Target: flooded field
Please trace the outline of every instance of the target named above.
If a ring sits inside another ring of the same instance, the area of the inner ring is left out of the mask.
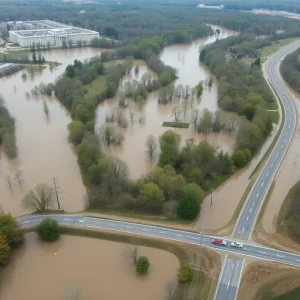
[[[82,49],[63,49],[42,52],[46,60],[62,62],[62,65],[51,71],[48,67],[42,73],[23,81],[21,77],[22,73],[0,79],[1,92],[6,100],[6,105],[10,113],[16,119],[16,135],[19,154],[16,160],[10,161],[2,154],[0,160],[0,203],[6,212],[10,212],[17,216],[25,213],[20,206],[21,201],[28,190],[43,182],[50,183],[56,178],[61,191],[60,198],[61,208],[68,212],[81,211],[85,206],[85,189],[83,185],[79,168],[72,147],[67,138],[68,134],[67,125],[71,119],[68,113],[54,97],[26,96],[32,88],[42,82],[47,83],[52,82],[63,73],[65,66],[76,59],[83,60],[99,54],[102,50],[86,48]],[[146,173],[155,166],[158,159],[158,154],[153,162],[147,161],[145,153],[145,141],[148,135],[152,134],[157,138],[170,128],[162,127],[162,121],[172,121],[171,111],[173,106],[179,103],[158,104],[158,93],[151,93],[143,106],[135,111],[135,121],[122,131],[125,137],[124,145],[105,149],[107,154],[120,157],[129,165],[131,178],[137,178]],[[223,38],[236,33],[223,29],[221,35],[197,40],[187,45],[174,45],[166,47],[160,55],[165,64],[170,65],[178,70],[178,78],[175,83],[194,87],[199,81],[204,80],[212,76],[208,69],[203,65],[199,63],[199,47],[213,42],[218,38]],[[235,142],[235,136],[219,133],[213,133],[205,135],[195,133],[190,125],[190,129],[172,129],[182,136],[182,144],[187,138],[194,137],[196,141],[206,140],[227,152],[232,152]],[[205,107],[214,112],[218,109],[217,100],[218,85],[213,77],[213,83],[211,88],[205,87],[201,99],[195,100],[191,108],[198,108],[201,113]],[[226,188],[225,184],[220,191],[220,198],[217,190],[214,194],[215,212],[217,223],[212,220],[212,227],[219,228],[222,222],[217,215],[229,205],[229,200],[223,202]],[[97,111],[96,132],[104,125],[106,112],[117,105],[116,99],[112,98],[105,101],[99,105]],[[141,61],[134,61],[134,67],[129,75],[124,78],[123,82],[134,79],[139,80],[146,71],[153,77],[157,76]],[[249,178],[245,171],[240,174],[236,174],[228,188],[228,193],[232,196],[234,184],[234,193],[239,189],[241,194],[244,189],[243,185],[236,184],[242,177]],[[50,117],[46,117],[43,111],[43,99],[49,105]],[[15,178],[17,173],[21,174],[21,187]],[[239,197],[234,195],[234,205],[239,201]],[[190,121],[187,114],[181,121]],[[12,181],[12,191],[9,187],[8,180]],[[124,112],[127,118],[129,112],[125,108]],[[139,72],[133,70],[138,64]],[[221,200],[223,204],[217,205]]]
[[[51,183],[55,176],[61,191],[60,200],[62,209],[71,212],[82,210],[84,206],[84,196],[86,192],[82,180],[76,157],[67,139],[68,135],[67,125],[71,120],[68,113],[55,98],[39,97],[31,96],[26,98],[26,93],[30,93],[32,88],[42,82],[47,83],[52,82],[63,73],[66,65],[77,59],[85,59],[100,53],[99,49],[86,49],[77,49],[44,51],[43,56],[50,61],[58,61],[63,64],[51,71],[48,67],[40,74],[30,77],[24,82],[21,77],[22,72],[0,79],[0,91],[5,99],[5,104],[11,115],[15,118],[18,153],[17,159],[10,161],[2,152],[0,160],[0,202],[5,212],[10,212],[15,216],[24,214],[20,204],[26,192],[40,183]],[[51,114],[48,119],[43,112],[43,99],[47,102]],[[15,177],[20,171],[22,183],[20,187]],[[7,181],[9,177],[12,183],[12,190],[10,190]]]
[[[155,160],[151,162],[148,161],[145,154],[145,143],[147,136],[151,134],[157,138],[170,128],[161,126],[164,121],[174,121],[172,115],[172,108],[180,104],[177,100],[167,104],[158,104],[158,92],[150,93],[147,100],[141,109],[134,108],[135,118],[135,122],[129,125],[127,129],[120,130],[125,138],[123,145],[106,148],[106,153],[112,156],[117,156],[123,160],[128,164],[131,178],[137,178],[146,173],[157,164],[158,157],[158,152]],[[182,83],[183,87],[188,84],[192,88],[200,82],[205,80],[212,76],[210,72],[204,65],[199,63],[199,48],[207,44],[212,43],[218,38],[225,38],[236,33],[229,30],[222,29],[222,34],[218,36],[213,36],[206,38],[197,40],[187,45],[172,45],[164,48],[160,57],[165,64],[173,67],[178,70],[177,73],[178,78],[175,82],[176,86]],[[181,135],[182,145],[186,139],[193,137],[197,141],[205,140],[225,151],[231,153],[234,147],[235,141],[235,136],[221,133],[211,133],[206,135],[195,133],[191,125],[189,129],[171,129]],[[213,112],[218,109],[217,98],[218,88],[216,80],[213,79],[213,84],[211,88],[205,86],[201,99],[194,100],[194,104],[189,106],[188,112],[197,107],[201,113],[206,108]],[[95,127],[97,132],[105,123],[105,115],[110,111],[118,107],[117,97],[105,101],[98,106],[97,113],[97,119]],[[143,61],[134,61],[134,65],[130,74],[123,79],[122,83],[131,80],[135,80],[139,81],[143,74],[147,72],[154,78],[155,76]],[[186,122],[190,122],[189,113],[185,117],[182,116],[181,121]],[[127,119],[129,119],[129,109],[122,109]],[[134,70],[137,65],[140,68],[138,74]],[[143,119],[142,124],[137,120]]]
[[[79,289],[82,299],[95,300],[103,299],[162,300],[168,299],[168,287],[170,283],[176,286],[177,280],[177,270],[179,266],[179,261],[176,256],[166,251],[145,247],[138,247],[139,255],[147,256],[151,264],[148,276],[138,276],[131,261],[126,255],[127,245],[103,240],[68,236],[64,236],[57,242],[50,244],[39,241],[34,232],[26,235],[25,245],[16,250],[8,266],[1,270],[0,274],[1,280],[0,299],[57,300],[65,300],[69,290]]]
[[[233,216],[236,209],[250,181],[250,176],[270,145],[274,136],[276,130],[274,129],[273,133],[268,139],[260,151],[245,168],[238,171],[232,176],[222,185],[220,186],[204,199],[201,209],[200,215],[194,226],[194,228],[200,231],[204,230],[213,232],[218,231],[228,224]]]

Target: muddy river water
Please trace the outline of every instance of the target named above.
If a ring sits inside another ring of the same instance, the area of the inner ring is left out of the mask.
[[[174,121],[172,114],[172,108],[181,104],[177,101],[167,104],[158,104],[158,93],[150,93],[146,102],[140,110],[135,110],[135,122],[124,130],[120,130],[125,137],[124,143],[120,146],[114,146],[105,149],[107,154],[114,156],[118,156],[128,164],[131,178],[138,178],[142,175],[147,173],[157,163],[159,154],[157,152],[155,159],[151,162],[146,158],[145,151],[145,143],[147,136],[151,134],[158,139],[168,128],[162,126],[163,121]],[[212,43],[218,38],[225,38],[236,33],[229,30],[222,29],[222,35],[196,40],[190,44],[186,45],[172,45],[164,48],[160,56],[161,60],[167,65],[174,67],[177,71],[178,78],[175,82],[175,86],[181,84],[184,88],[187,84],[192,88],[200,82],[205,80],[212,76],[207,68],[203,64],[199,63],[199,49],[205,45]],[[182,145],[186,139],[193,137],[196,141],[205,140],[222,149],[226,152],[231,153],[234,147],[235,141],[235,136],[221,133],[213,133],[206,135],[195,133],[191,125],[189,129],[171,129],[181,135]],[[189,106],[187,116],[181,116],[181,121],[190,122],[189,112],[196,107],[200,112],[206,108],[213,112],[218,109],[217,98],[218,88],[216,80],[213,80],[213,84],[211,88],[206,87],[201,98],[194,101],[193,106]],[[105,101],[98,106],[97,113],[97,120],[95,128],[97,132],[105,123],[105,115],[114,108],[118,108],[118,103],[117,99],[113,98]],[[152,77],[156,77],[147,67],[143,61],[135,61],[130,74],[123,78],[123,82],[131,80],[135,80],[139,81],[143,74],[148,71]],[[129,109],[123,109],[125,115],[129,120]],[[140,68],[138,74],[134,70],[137,65]],[[141,118],[145,121],[141,124],[137,121]]]
[[[0,163],[0,203],[5,211],[17,216],[25,213],[21,208],[20,203],[26,192],[40,183],[51,183],[55,176],[60,190],[60,200],[61,208],[68,212],[73,212],[83,210],[86,202],[85,197],[86,191],[82,182],[80,171],[71,145],[67,139],[68,134],[67,125],[71,119],[69,114],[54,97],[50,98],[39,96],[26,96],[32,88],[42,82],[47,83],[52,82],[63,73],[65,66],[76,59],[83,60],[101,53],[100,49],[83,48],[85,49],[66,49],[47,51],[42,53],[48,61],[57,61],[63,64],[51,71],[48,66],[42,73],[23,81],[20,73],[0,79],[0,92],[5,99],[7,108],[16,121],[16,135],[18,151],[18,158],[14,160],[9,160],[1,152]],[[144,124],[135,124],[124,131],[125,141],[121,147],[106,149],[107,154],[117,155],[129,165],[132,178],[137,178],[154,166],[156,161],[149,163],[146,158],[144,145],[146,137],[151,134],[158,138],[167,128],[161,126],[163,121],[170,121],[172,105],[158,105],[157,94],[152,93],[143,108],[138,112],[145,120]],[[207,38],[197,40],[188,45],[175,45],[167,47],[161,52],[161,59],[178,70],[178,77],[176,84],[188,84],[192,87],[200,81],[212,76],[209,72],[198,60],[200,46],[216,41],[216,35]],[[213,134],[205,136],[196,135],[195,140],[201,140],[205,139],[228,152],[232,151],[235,140],[234,136],[219,134]],[[208,108],[214,112],[217,108],[217,85],[215,80],[211,88],[205,88],[201,100],[195,104],[199,109]],[[97,112],[97,121],[96,128],[103,124],[106,110],[116,105],[116,99],[110,99],[99,105]],[[140,64],[140,71],[138,75],[132,74],[123,80],[129,80],[131,76],[138,80],[144,72],[149,71],[143,62],[135,61],[134,64]],[[182,136],[182,140],[194,136],[193,130],[175,129]],[[50,114],[48,119],[43,112],[43,99],[48,105]],[[218,38],[224,38],[235,33],[224,29]],[[15,178],[17,173],[21,174],[21,186]],[[12,184],[12,191],[9,187],[8,179]]]
[[[119,243],[96,239],[68,236],[62,236],[60,240],[50,244],[39,241],[35,233],[26,234],[25,244],[15,251],[9,264],[0,273],[1,280],[0,299],[7,300],[27,299],[34,300],[40,299],[47,300],[65,300],[69,291],[79,290],[82,299],[94,300],[105,299],[128,299],[137,300],[141,299],[150,300],[163,300],[167,298],[170,284],[175,288],[177,283],[177,270],[180,262],[176,256],[166,251],[145,247],[138,247],[138,254],[148,257],[151,264],[148,275],[144,276],[138,276],[132,263],[127,254],[128,245]]]

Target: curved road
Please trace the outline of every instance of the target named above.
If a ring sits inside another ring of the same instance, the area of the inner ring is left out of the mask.
[[[277,93],[284,107],[284,112],[285,120],[281,134],[270,156],[254,186],[246,202],[235,229],[235,236],[244,239],[248,239],[251,234],[260,208],[279,167],[292,140],[296,124],[296,113],[293,101],[289,96],[288,89],[280,76],[278,68],[281,60],[288,54],[300,47],[300,42],[298,41],[285,48],[273,56],[268,62],[266,66],[266,71],[270,80],[270,82],[274,89]]]
[[[284,109],[284,115],[285,119],[281,134],[263,169],[255,183],[247,199],[234,231],[234,237],[247,240],[251,235],[260,209],[263,203],[271,184],[277,173],[293,138],[294,133],[297,121],[295,108],[292,100],[289,95],[288,89],[281,76],[279,70],[280,63],[285,56],[293,52],[300,47],[300,40],[299,40],[284,48],[269,59],[266,65],[266,72],[273,88],[279,97]],[[217,290],[215,300],[234,300],[236,299],[242,272],[242,264],[239,259],[233,258],[226,258],[222,271]],[[267,251],[259,249],[260,254]],[[231,287],[227,284],[234,281]],[[281,252],[277,257],[284,256]]]
[[[201,240],[201,234],[162,227],[129,222],[117,221],[109,219],[86,217],[79,215],[39,215],[35,216],[30,216],[18,219],[20,226],[24,228],[38,225],[43,219],[51,217],[51,218],[56,220],[62,225],[70,225],[89,228],[99,229],[103,229],[138,235],[153,237],[199,245],[206,246],[217,250],[229,252],[233,254],[236,254],[270,260],[294,266],[300,267],[300,255],[273,249],[249,243],[245,243],[242,249],[230,247],[229,242],[228,242],[226,247],[212,244],[213,236],[203,235]]]
[[[236,299],[237,293],[242,271],[244,259],[232,257],[232,255],[247,256],[273,261],[295,266],[300,268],[300,255],[273,249],[250,243],[245,243],[242,249],[230,247],[230,243],[225,247],[213,245],[211,242],[214,237],[195,233],[155,226],[97,218],[87,217],[76,215],[39,215],[37,216],[30,216],[18,219],[19,224],[23,227],[34,226],[38,224],[44,219],[50,217],[55,219],[62,225],[72,225],[92,228],[105,229],[134,234],[184,242],[199,245],[206,246],[218,250],[229,252],[231,257],[226,256],[226,260],[219,281],[218,289],[215,298],[218,300],[232,300]],[[258,178],[244,206],[233,235],[237,238],[248,239],[252,232],[258,213],[272,181],[275,176],[288,148],[293,136],[296,124],[296,114],[292,99],[289,96],[288,90],[278,71],[279,62],[288,54],[300,47],[300,40],[286,47],[272,57],[268,62],[266,68],[271,84],[279,96],[284,107],[285,121],[282,132],[268,160]]]

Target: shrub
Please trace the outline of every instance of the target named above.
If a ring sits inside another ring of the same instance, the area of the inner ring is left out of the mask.
[[[194,198],[189,196],[186,196],[182,198],[177,207],[177,215],[182,218],[184,219],[193,220],[196,218],[200,211],[200,208],[199,201],[196,201],[198,200]]]
[[[9,245],[6,236],[2,234],[0,234],[0,264],[6,264],[8,262],[9,254],[11,249]]]
[[[54,241],[58,239],[60,234],[59,229],[59,227],[57,221],[53,219],[48,218],[44,220],[37,226],[37,233],[38,233],[40,238],[45,241],[50,241],[48,242]]]
[[[140,256],[137,261],[136,264],[136,270],[139,274],[143,274],[147,273],[150,266],[150,264],[148,258],[144,256]]]
[[[184,264],[180,266],[178,272],[178,277],[181,282],[191,281],[193,277],[193,269],[191,265],[189,264]]]

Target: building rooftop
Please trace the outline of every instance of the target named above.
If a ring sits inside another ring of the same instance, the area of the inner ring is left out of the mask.
[[[89,30],[60,23],[48,20],[41,20],[39,21],[33,21],[15,22],[12,27],[13,27],[11,31],[18,35],[22,37],[39,36],[61,35],[78,34],[93,33],[97,33],[97,32]]]

